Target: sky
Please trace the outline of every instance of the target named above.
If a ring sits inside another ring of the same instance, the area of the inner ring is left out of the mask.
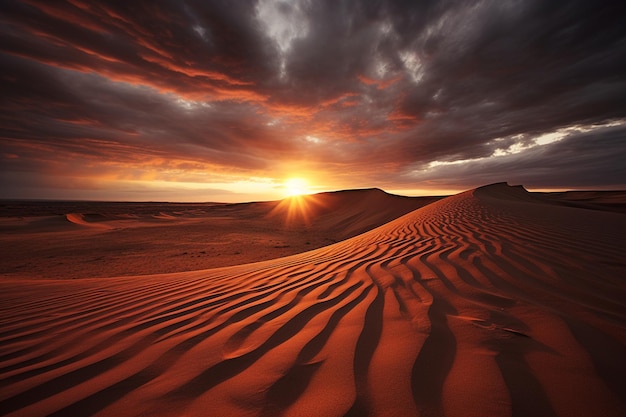
[[[626,189],[626,31],[624,2],[606,0],[380,1],[325,0],[193,1],[0,1],[0,198],[148,201],[255,201],[282,198],[295,178],[308,192],[375,187],[403,195],[442,195],[501,181],[535,190],[594,189]]]

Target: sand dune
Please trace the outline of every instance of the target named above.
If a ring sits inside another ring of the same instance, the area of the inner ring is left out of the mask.
[[[312,251],[259,263],[173,274],[64,281],[0,280],[0,413],[4,415],[79,416],[83,415],[346,416],[617,416],[626,415],[626,304],[625,270],[626,218],[622,213],[563,205],[519,187],[496,184],[442,199],[353,238]]]
[[[435,197],[405,197],[388,194],[378,189],[341,191],[279,201],[233,204],[197,203],[38,202],[22,202],[0,206],[0,277],[25,278],[91,278],[187,271],[235,265],[273,259],[322,247],[364,232],[439,199]]]

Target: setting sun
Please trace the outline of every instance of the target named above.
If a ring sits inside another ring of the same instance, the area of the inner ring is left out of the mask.
[[[291,178],[286,180],[284,184],[286,196],[291,197],[306,194],[309,192],[308,187],[308,183],[305,179],[299,178]]]

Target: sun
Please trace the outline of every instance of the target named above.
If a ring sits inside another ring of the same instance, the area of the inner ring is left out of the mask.
[[[298,196],[309,193],[308,185],[308,181],[302,178],[290,178],[284,182],[286,196],[291,197]]]
[[[311,190],[309,181],[302,177],[291,177],[283,181],[280,187],[284,193],[284,197],[271,211],[270,216],[278,216],[284,218],[284,224],[288,226],[299,225],[309,225],[313,219],[316,207],[320,205],[316,196]]]

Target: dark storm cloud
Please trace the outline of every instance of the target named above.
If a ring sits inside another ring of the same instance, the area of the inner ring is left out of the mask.
[[[253,25],[248,24],[254,11],[252,3],[242,2],[235,8],[225,4],[211,3],[211,8],[203,2],[188,4],[181,2],[121,2],[113,3],[76,1],[60,2],[8,2],[2,4],[4,20],[3,50],[9,53],[26,57],[55,66],[104,74],[115,80],[145,83],[167,91],[176,91],[192,94],[199,89],[198,95],[219,96],[222,89],[230,88],[232,96],[249,94],[245,87],[251,83],[248,68],[253,68],[255,76],[267,76],[270,70],[264,66],[270,53]]]
[[[471,188],[477,183],[487,184],[499,181],[506,181],[512,184],[521,184],[533,188],[545,187],[546,181],[561,188],[592,188],[616,189],[623,187],[626,180],[626,166],[623,162],[626,158],[626,126],[614,126],[601,128],[591,132],[578,132],[569,134],[557,142],[535,147],[524,152],[506,155],[498,158],[485,158],[468,163],[444,165],[415,174],[419,180],[430,184],[434,187]],[[407,182],[414,181],[415,177],[406,179]]]
[[[538,187],[587,185],[592,171],[595,184],[626,184],[620,162],[611,156],[624,151],[618,133],[578,134],[551,145],[534,148],[534,138],[563,128],[625,122],[626,106],[626,25],[622,24],[625,8],[618,2],[564,1],[277,1],[239,2],[167,1],[89,2],[80,0],[52,1],[5,1],[0,4],[0,58],[2,90],[0,124],[2,170],[46,175],[63,170],[109,174],[131,163],[138,172],[145,166],[155,170],[214,169],[233,173],[270,176],[276,161],[298,161],[339,176],[346,172],[360,175],[350,186],[371,186],[362,181],[402,184],[427,178],[418,173],[434,161],[474,160],[473,164],[441,167],[432,177],[447,171],[456,182],[461,171],[468,175],[463,184],[476,187],[492,174],[494,165],[502,177],[517,177],[519,164],[530,170],[534,158],[544,162],[550,149],[550,163],[524,177]],[[480,160],[512,146],[528,148],[518,154]],[[592,170],[599,158],[606,160],[602,170]],[[561,174],[579,169],[590,175]],[[133,175],[117,171],[118,178]]]

